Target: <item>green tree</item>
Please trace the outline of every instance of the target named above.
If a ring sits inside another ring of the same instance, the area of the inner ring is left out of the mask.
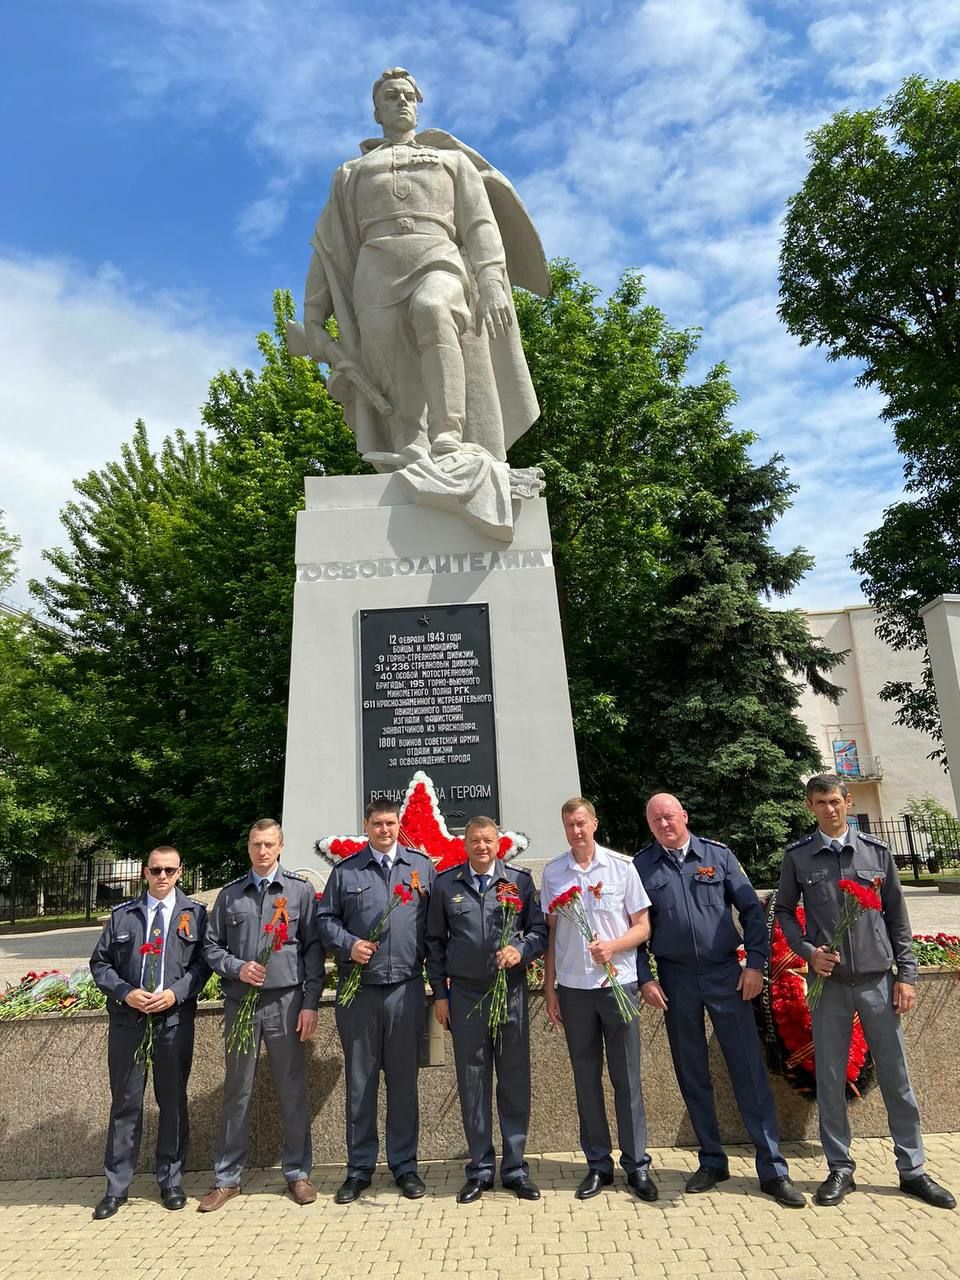
[[[811,564],[803,550],[781,555],[768,542],[769,529],[788,505],[792,491],[778,457],[757,466],[748,457],[753,436],[732,430],[727,414],[736,397],[721,365],[699,385],[683,381],[698,336],[670,328],[659,310],[645,304],[641,279],[628,274],[607,303],[567,265],[554,270],[554,292],[546,301],[518,294],[518,311],[543,417],[510,453],[514,464],[544,466],[583,786],[599,803],[608,837],[621,848],[647,841],[643,802],[657,788],[681,795],[698,830],[733,843],[759,874],[805,822],[801,778],[821,765],[816,749],[796,714],[800,678],[828,697],[837,693],[823,675],[838,659],[812,639],[799,612],[773,610],[760,599],[787,594]]]
[[[253,817],[280,813],[292,605],[295,518],[303,503],[303,475],[355,471],[363,466],[315,365],[287,355],[281,334],[293,307],[289,295],[279,294],[275,306],[276,333],[257,339],[263,363],[260,372],[230,370],[215,377],[201,418],[215,436],[178,434],[153,452],[142,422],[118,462],[91,473],[76,485],[79,497],[63,514],[70,547],[46,555],[55,573],[31,588],[49,617],[66,632],[71,661],[61,680],[74,705],[71,740],[63,758],[60,787],[85,825],[105,829],[117,851],[137,853],[163,840],[180,844],[188,860],[218,867],[235,856]]]
[[[76,851],[81,848],[51,784],[49,731],[52,725],[61,721],[69,708],[56,689],[56,675],[63,661],[56,653],[49,630],[24,613],[0,608],[0,861],[28,863],[36,859]],[[14,580],[19,539],[7,533],[0,519],[0,597]]]
[[[862,363],[861,384],[876,386],[885,397],[884,415],[891,423],[904,464],[908,500],[893,505],[853,558],[854,568],[864,575],[863,590],[878,612],[880,635],[895,648],[925,648],[924,630],[915,612],[927,599],[955,588],[960,540],[960,504],[956,483],[960,461],[960,83],[909,78],[879,109],[840,113],[810,137],[810,169],[801,190],[790,200],[781,250],[781,317],[802,344],[824,345],[831,360],[850,358]],[[920,683],[888,682],[880,696],[899,704],[898,721],[940,737],[939,717],[927,659]]]

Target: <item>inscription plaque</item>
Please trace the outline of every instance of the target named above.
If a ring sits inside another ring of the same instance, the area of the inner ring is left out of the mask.
[[[456,604],[416,608],[361,610],[360,617],[361,722],[363,805],[374,799],[390,798],[401,802],[410,778],[419,769],[427,773],[435,786],[448,826],[461,829],[470,817],[482,813],[500,821],[488,605]]]

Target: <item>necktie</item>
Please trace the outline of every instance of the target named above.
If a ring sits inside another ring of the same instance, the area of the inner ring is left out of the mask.
[[[839,840],[833,839],[831,842],[831,848],[834,853],[839,855],[842,851],[844,847]]]
[[[484,895],[488,886],[490,878],[489,874],[478,874],[477,877],[478,889],[481,896]]]
[[[378,861],[379,869],[385,883],[389,884],[392,865],[392,861],[388,856],[383,856]]]
[[[669,849],[668,851],[678,867],[682,867],[685,855],[683,849]]]
[[[155,909],[148,932],[148,941],[155,946],[159,946],[161,954],[157,955],[148,955],[144,957],[144,966],[143,981],[150,984],[147,989],[156,991],[160,987],[163,961],[162,952],[164,944],[164,919],[162,906],[158,905]]]
[[[261,879],[258,890],[258,902],[261,916],[262,914],[262,909],[268,885],[266,879]]]

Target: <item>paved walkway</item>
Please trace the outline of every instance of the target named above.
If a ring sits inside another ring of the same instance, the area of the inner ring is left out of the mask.
[[[769,1280],[838,1280],[842,1277],[956,1277],[960,1246],[960,1212],[937,1211],[899,1193],[889,1143],[865,1139],[856,1145],[858,1189],[837,1209],[784,1210],[758,1192],[751,1158],[743,1147],[731,1149],[731,1180],[707,1195],[683,1196],[682,1183],[697,1159],[691,1150],[668,1149],[652,1153],[662,1199],[653,1206],[630,1197],[622,1182],[587,1203],[576,1202],[571,1192],[584,1171],[580,1155],[554,1155],[531,1159],[531,1173],[545,1192],[540,1203],[525,1203],[499,1188],[472,1206],[458,1207],[454,1198],[463,1176],[459,1162],[422,1166],[429,1196],[422,1202],[403,1201],[384,1170],[358,1204],[338,1208],[331,1199],[343,1170],[326,1168],[314,1172],[321,1199],[302,1209],[282,1195],[278,1170],[248,1175],[243,1194],[214,1215],[198,1215],[193,1201],[176,1216],[162,1209],[150,1179],[138,1178],[129,1204],[108,1222],[94,1223],[89,1214],[103,1190],[101,1179],[0,1183],[0,1276],[26,1280],[108,1277],[112,1280],[338,1280],[429,1280],[443,1276],[482,1276],[486,1280],[621,1280],[631,1277],[748,1277]],[[959,1188],[960,1135],[938,1135],[927,1140],[931,1171]],[[811,1192],[824,1174],[817,1147],[788,1146],[794,1180]],[[184,1185],[193,1197],[205,1193],[210,1178],[194,1173]]]

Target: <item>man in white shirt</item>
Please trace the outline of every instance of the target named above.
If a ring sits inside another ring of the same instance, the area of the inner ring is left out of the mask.
[[[649,1174],[650,1157],[646,1150],[646,1120],[640,1079],[640,1039],[638,1018],[625,1022],[603,966],[613,964],[619,981],[632,1003],[637,1001],[636,948],[649,938],[648,897],[632,864],[596,843],[597,817],[593,803],[577,795],[564,803],[560,812],[570,849],[545,867],[541,887],[541,904],[548,918],[549,943],[545,961],[545,994],[548,1017],[555,1026],[563,1026],[572,1063],[580,1124],[580,1138],[589,1169],[575,1192],[577,1199],[588,1199],[613,1182],[612,1142],[605,1109],[602,1078],[604,1054],[613,1087],[621,1160],[631,1192],[649,1203],[658,1199],[658,1188]],[[583,908],[596,937],[589,944],[565,913],[549,914],[549,906],[559,894],[574,886],[580,888]]]

